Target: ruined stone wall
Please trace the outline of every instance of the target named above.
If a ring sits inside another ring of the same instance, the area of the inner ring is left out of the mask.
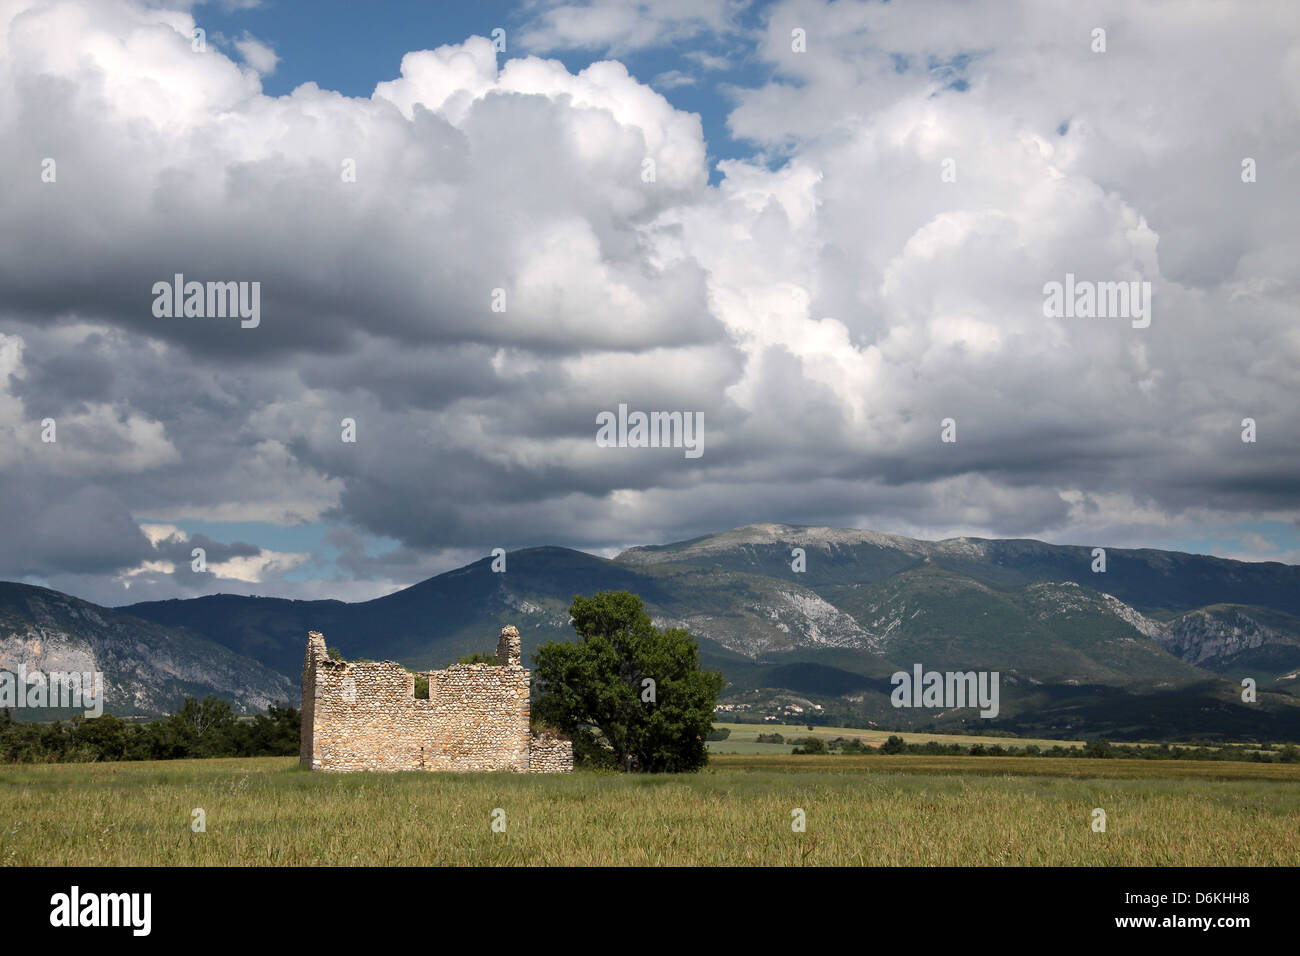
[[[527,770],[529,757],[529,673],[516,660],[504,666],[481,664],[452,666],[445,670],[429,672],[431,720],[427,728],[428,748],[425,769],[473,771],[494,770]]]
[[[504,628],[498,647],[498,664],[453,665],[445,670],[428,672],[429,699],[414,699],[414,676],[394,662],[337,662],[328,656],[323,634],[310,632],[304,664],[300,762],[311,769],[330,771],[529,771],[532,739],[529,731],[530,675],[520,662],[518,631],[512,627]],[[566,766],[562,748],[548,738],[540,753],[547,772],[572,771],[571,744]]]
[[[303,725],[300,758],[304,766],[326,770],[406,770],[420,767],[420,725],[429,719],[429,702],[414,700],[414,677],[394,662],[371,663],[335,661],[328,657],[323,636],[316,632],[309,635],[303,682]]]
[[[531,738],[529,771],[536,773],[554,773],[571,772],[573,768],[572,741],[549,735],[536,735]]]

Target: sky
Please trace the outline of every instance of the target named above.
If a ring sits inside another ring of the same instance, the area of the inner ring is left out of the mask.
[[[145,0],[0,0],[0,579],[40,584],[106,605],[217,592],[360,601],[504,550],[555,544],[602,554],[764,522],[871,529],[921,537],[1031,537],[1062,544],[1180,549],[1252,561],[1300,562],[1300,5],[1289,2],[902,2],[694,0],[450,4]],[[621,408],[697,423],[696,444],[604,441],[601,423]],[[208,315],[207,283],[244,283],[248,315]],[[191,311],[157,288],[202,282]],[[1054,309],[1051,283],[1099,296]]]

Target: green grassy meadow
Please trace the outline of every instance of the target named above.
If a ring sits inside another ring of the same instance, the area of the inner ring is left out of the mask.
[[[293,757],[119,763],[0,766],[0,865],[332,865],[1300,865],[1300,765],[1111,759],[884,756],[783,757],[714,756],[705,772],[688,775],[355,774],[331,775],[302,771]],[[1107,832],[1090,829],[1093,808],[1107,811]],[[206,832],[192,832],[192,810],[206,813]],[[792,832],[795,808],[805,813],[806,832]],[[504,833],[491,828],[496,809],[504,811]]]

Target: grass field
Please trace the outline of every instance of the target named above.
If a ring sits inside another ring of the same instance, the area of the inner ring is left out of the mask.
[[[806,725],[766,723],[762,724],[715,722],[714,728],[727,728],[732,732],[726,740],[708,742],[710,753],[725,754],[789,754],[793,749],[792,739],[816,737],[829,741],[839,737],[862,740],[866,744],[878,746],[891,736],[900,736],[908,743],[923,744],[931,741],[966,746],[977,744],[1022,747],[1036,745],[1045,750],[1058,745],[1067,748],[1082,748],[1084,741],[1032,738],[1015,738],[969,735],[958,735],[896,731],[876,731],[858,728],[816,726],[811,732]],[[758,743],[755,739],[758,734],[769,735],[778,732],[788,741],[784,744]]]
[[[1300,765],[1155,761],[896,756],[714,757],[706,771],[694,775],[314,774],[298,769],[294,757],[101,764],[11,765],[0,767],[0,862],[4,865],[585,865],[962,865],[1300,865]],[[1107,812],[1107,832],[1093,832],[1089,820],[1098,806]],[[206,832],[191,831],[192,810],[206,812]],[[793,809],[806,814],[806,832],[792,832]],[[505,832],[492,832],[493,810],[505,813]]]

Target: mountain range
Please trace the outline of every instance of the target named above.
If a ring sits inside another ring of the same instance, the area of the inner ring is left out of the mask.
[[[158,714],[176,708],[186,695],[200,697],[213,694],[229,699],[238,713],[263,712],[270,703],[298,698],[297,681],[255,659],[237,653],[197,633],[164,626],[133,615],[99,606],[47,588],[4,582],[0,584],[0,669],[16,673],[23,664],[29,672],[102,672],[104,709],[121,715]],[[72,716],[49,708],[14,713],[16,719]]]
[[[30,585],[0,584],[0,668],[56,646],[90,653],[115,671],[125,708],[148,712],[187,687],[204,688],[252,709],[278,697],[296,702],[305,634],[317,629],[348,658],[393,659],[415,669],[442,667],[470,651],[491,651],[502,624],[519,626],[526,655],[544,641],[572,639],[566,608],[574,595],[624,588],[640,595],[658,625],[686,626],[700,641],[702,661],[728,678],[721,702],[725,713],[748,720],[776,714],[802,722],[917,729],[998,731],[1046,736],[1104,735],[1116,739],[1300,739],[1300,567],[1147,549],[1106,549],[1106,571],[1094,571],[1093,549],[1020,539],[958,538],[932,542],[870,531],[762,524],[670,544],[630,548],[611,560],[556,546],[510,552],[500,572],[489,557],[374,600],[356,603],[220,595],[140,603],[109,611]],[[919,664],[929,671],[999,671],[1002,689],[999,717],[984,720],[972,709],[897,709],[890,705],[890,674]],[[1242,701],[1242,679],[1257,683],[1256,702]]]

